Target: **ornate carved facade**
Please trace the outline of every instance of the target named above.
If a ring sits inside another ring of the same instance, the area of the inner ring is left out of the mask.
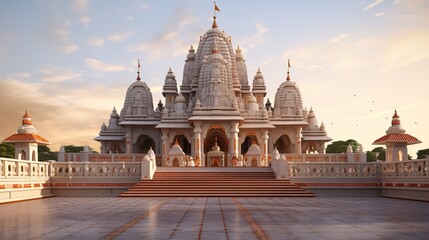
[[[261,69],[257,70],[251,87],[248,81],[247,69],[243,55],[239,47],[234,51],[230,36],[220,30],[215,23],[201,38],[196,52],[191,46],[185,62],[182,83],[178,89],[176,78],[171,69],[167,73],[162,93],[165,98],[165,107],[160,101],[155,111],[150,89],[140,78],[139,71],[137,79],[128,89],[120,116],[114,108],[107,127],[103,122],[99,136],[95,138],[101,145],[101,153],[146,153],[150,148],[154,149],[162,166],[171,165],[168,155],[172,147],[177,148],[177,143],[185,154],[192,159],[197,166],[208,166],[213,165],[208,154],[214,147],[224,154],[221,166],[268,164],[268,153],[277,148],[280,153],[307,153],[316,152],[323,153],[325,142],[332,140],[327,136],[323,124],[319,127],[313,111],[308,112],[304,109],[301,94],[297,85],[290,80],[289,71],[286,79],[279,87],[275,96],[274,108],[269,101],[264,105],[266,93],[265,81]],[[251,156],[258,161],[246,163],[246,157],[250,147],[253,155],[257,147],[260,151],[260,157]]]

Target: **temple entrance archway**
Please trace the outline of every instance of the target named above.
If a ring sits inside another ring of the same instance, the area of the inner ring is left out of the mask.
[[[291,141],[288,135],[281,135],[277,140],[274,145],[281,154],[287,153],[291,153],[292,152],[291,147]]]
[[[218,125],[213,125],[209,127],[206,137],[204,141],[204,145],[205,161],[206,165],[204,166],[224,166],[224,167],[228,166],[227,156],[228,148],[228,139],[225,130],[222,126]],[[211,160],[209,156],[208,156],[211,151],[212,153],[213,148],[216,144],[219,148],[219,152],[223,152],[223,156],[219,156],[219,158],[214,157]]]
[[[147,153],[151,147],[155,152],[155,143],[152,137],[149,136],[145,134],[141,134],[143,135],[140,135],[135,144],[133,149],[135,149],[135,152],[133,153]]]

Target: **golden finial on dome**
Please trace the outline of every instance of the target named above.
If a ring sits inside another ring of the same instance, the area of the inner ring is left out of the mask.
[[[291,64],[290,66],[290,61],[288,58],[288,65],[287,78],[288,82],[290,79],[290,72]]]
[[[138,58],[138,68],[137,75],[138,73],[137,80],[140,81],[141,80],[140,75],[140,62]]]
[[[216,21],[216,11],[220,11],[220,10],[216,4],[215,0],[214,2],[214,10],[213,21],[212,28],[216,28],[218,27]]]

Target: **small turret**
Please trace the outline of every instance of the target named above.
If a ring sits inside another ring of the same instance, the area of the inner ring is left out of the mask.
[[[260,68],[259,67],[254,77],[253,83],[253,87],[252,91],[255,96],[260,109],[262,109],[264,108],[264,104],[263,102],[264,98],[266,95],[266,88],[263,76],[260,70]]]
[[[175,77],[170,67],[166,76],[165,83],[163,87],[163,91],[162,93],[165,98],[165,108],[170,112],[174,111],[174,100],[178,93],[177,84]]]

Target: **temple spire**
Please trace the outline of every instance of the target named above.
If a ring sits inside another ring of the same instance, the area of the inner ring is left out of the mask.
[[[290,66],[290,61],[288,58],[288,64],[287,79],[285,80],[290,81],[290,72],[291,64]]]
[[[137,75],[138,73],[137,78],[137,80],[140,81],[141,80],[140,75],[140,62],[138,58],[138,68]]]
[[[214,8],[213,21],[212,28],[216,28],[218,27],[216,21],[216,11],[220,11],[220,10],[216,4],[215,0],[214,2]]]

